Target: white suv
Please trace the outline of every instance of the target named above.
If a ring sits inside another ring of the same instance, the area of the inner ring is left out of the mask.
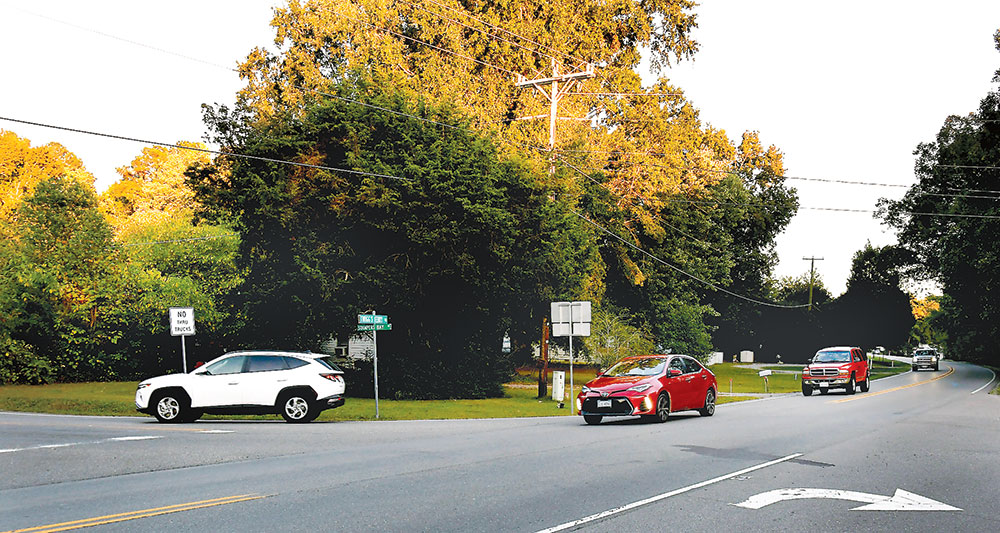
[[[135,400],[137,411],[155,416],[161,422],[192,422],[206,413],[217,414],[280,414],[287,422],[308,422],[315,419],[322,410],[344,405],[345,382],[342,371],[322,354],[263,351],[230,352],[186,374],[170,374],[145,380],[138,384]]]

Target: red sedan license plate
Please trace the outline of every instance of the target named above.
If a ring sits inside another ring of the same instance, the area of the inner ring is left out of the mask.
[[[610,400],[597,400],[597,407],[600,408],[610,408],[612,405],[612,401]]]

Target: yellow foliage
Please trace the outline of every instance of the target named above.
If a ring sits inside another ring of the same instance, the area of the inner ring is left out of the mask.
[[[181,148],[155,146],[145,148],[129,165],[117,168],[122,179],[110,186],[100,197],[101,205],[109,221],[119,236],[162,221],[176,214],[190,212],[195,206],[194,193],[185,183],[184,173],[190,166],[198,164],[206,165],[211,163],[211,157],[209,153]],[[205,144],[180,141],[177,145],[200,149],[205,149]]]
[[[33,148],[29,139],[19,137],[14,132],[0,130],[0,217],[8,220],[22,199],[32,194],[37,183],[52,176],[69,176],[85,186],[93,189],[94,177],[85,168],[82,162],[64,147],[56,142]]]
[[[928,297],[927,298],[919,299],[911,298],[910,300],[913,317],[918,321],[928,318],[932,313],[940,310],[940,303],[932,298]]]

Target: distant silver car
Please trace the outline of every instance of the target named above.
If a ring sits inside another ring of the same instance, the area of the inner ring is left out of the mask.
[[[917,371],[922,368],[931,368],[937,372],[939,369],[940,355],[935,348],[920,348],[915,350],[912,356],[911,371]]]
[[[287,422],[308,422],[315,419],[322,410],[338,407],[344,404],[345,381],[341,370],[322,354],[268,351],[240,351],[225,354],[186,374],[171,374],[148,379],[139,383],[135,397],[136,408],[140,412],[152,415],[160,422],[191,422],[206,414],[280,414]]]

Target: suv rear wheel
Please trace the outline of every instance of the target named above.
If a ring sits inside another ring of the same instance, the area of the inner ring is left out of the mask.
[[[855,394],[856,388],[856,384],[854,375],[852,374],[846,386],[845,390],[848,395],[852,395]]]
[[[281,415],[288,423],[300,423],[309,422],[315,419],[319,414],[320,410],[316,405],[312,394],[301,391],[292,391],[281,396],[278,401],[278,407]]]
[[[803,383],[801,387],[802,389],[802,394],[805,396],[811,396],[813,389],[810,385]]]

